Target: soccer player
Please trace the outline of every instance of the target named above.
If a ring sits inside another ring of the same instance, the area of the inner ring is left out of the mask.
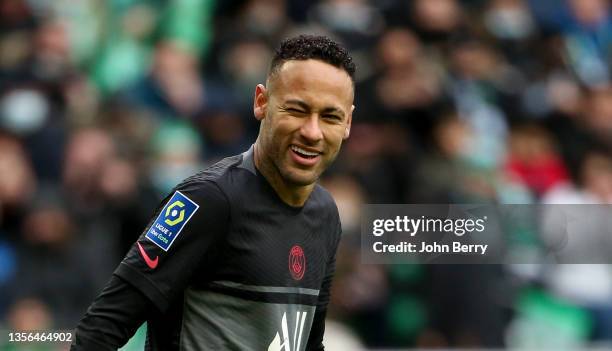
[[[72,350],[114,350],[125,344],[143,322],[148,322],[146,350],[272,350],[276,351],[323,350],[324,323],[336,253],[341,231],[337,209],[332,198],[316,181],[335,158],[342,143],[349,135],[353,107],[355,66],[346,50],[326,37],[300,36],[283,42],[273,58],[265,86],[260,84],[255,88],[254,115],[260,122],[259,135],[254,145],[243,154],[227,158],[182,182],[164,200],[144,231],[78,325]]]

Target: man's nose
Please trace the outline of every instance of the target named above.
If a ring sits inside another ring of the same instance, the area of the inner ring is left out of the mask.
[[[320,127],[320,120],[318,114],[314,113],[305,119],[300,131],[301,136],[311,142],[317,142],[323,139],[323,135],[322,131]]]

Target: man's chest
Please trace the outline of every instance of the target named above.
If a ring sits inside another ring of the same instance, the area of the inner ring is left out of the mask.
[[[208,282],[226,282],[248,286],[271,287],[289,287],[318,289],[322,282],[330,255],[330,236],[334,235],[331,223],[327,223],[317,216],[300,214],[289,214],[279,211],[254,208],[236,211],[233,215],[227,234],[217,247],[214,261],[211,267],[202,267],[205,271],[203,275]]]

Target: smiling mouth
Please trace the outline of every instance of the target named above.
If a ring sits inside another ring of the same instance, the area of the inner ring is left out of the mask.
[[[315,152],[306,150],[295,145],[291,145],[291,150],[297,154],[301,157],[308,159],[312,159],[320,155],[320,152]]]

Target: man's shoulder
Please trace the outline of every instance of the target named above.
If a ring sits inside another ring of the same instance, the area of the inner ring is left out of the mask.
[[[239,165],[242,160],[242,154],[240,154],[225,158],[205,168],[199,172],[191,176],[183,181],[182,184],[185,183],[207,181],[218,182],[232,170],[235,166]]]
[[[329,191],[324,187],[317,182],[313,190],[313,197],[318,203],[327,208],[333,210],[337,212],[337,208],[336,203],[333,197]]]
[[[341,236],[342,228],[338,207],[331,193],[321,185],[317,183],[312,194],[316,202],[316,216],[324,225],[326,232],[331,233],[327,237],[329,247],[333,247],[333,252],[335,252]]]
[[[313,191],[312,196],[316,203],[316,207],[326,215],[323,217],[328,219],[328,223],[333,226],[340,226],[340,221],[338,208],[336,203],[331,193],[325,188],[321,185],[317,183]]]
[[[235,170],[241,165],[243,158],[243,154],[237,154],[223,159],[203,169],[197,173],[187,178],[176,186],[175,190],[183,190],[188,189],[192,192],[199,193],[205,193],[211,191],[215,191],[225,193],[225,186],[228,182],[228,178],[232,177]]]

